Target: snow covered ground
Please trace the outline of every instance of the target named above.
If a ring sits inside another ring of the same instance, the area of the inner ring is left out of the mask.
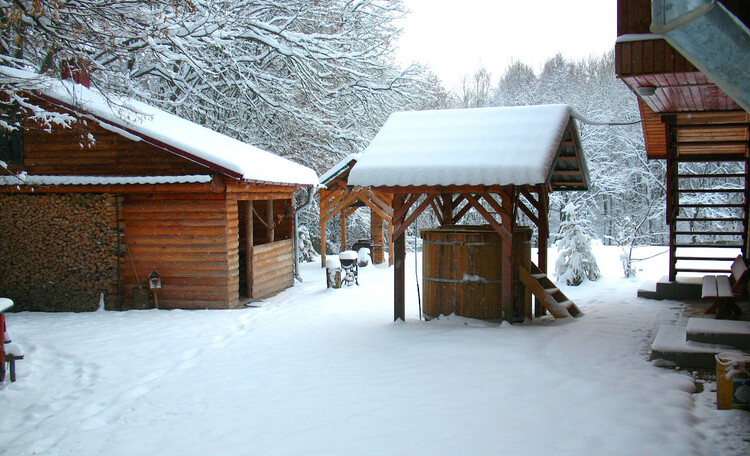
[[[0,386],[0,454],[7,455],[442,455],[742,455],[750,453],[750,412],[715,410],[715,383],[695,382],[691,373],[657,368],[646,360],[647,351],[658,324],[676,320],[681,308],[678,302],[639,300],[635,293],[642,280],[657,280],[666,270],[666,254],[638,264],[644,269],[635,279],[622,279],[617,248],[596,248],[604,279],[576,287],[562,287],[586,315],[573,321],[542,320],[523,325],[499,325],[452,316],[428,322],[419,321],[412,254],[408,263],[407,322],[392,323],[392,269],[372,267],[361,269],[360,286],[337,290],[325,289],[324,272],[315,264],[303,265],[304,282],[263,303],[262,307],[230,311],[144,311],[67,314],[24,313],[7,315],[13,339],[23,345],[27,358],[18,363],[18,382]],[[638,250],[636,257],[645,257],[666,249],[656,247]]]

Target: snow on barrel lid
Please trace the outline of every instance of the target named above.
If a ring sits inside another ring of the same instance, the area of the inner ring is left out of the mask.
[[[548,183],[566,131],[573,131],[571,141],[576,143],[581,175],[580,189],[586,188],[587,172],[580,149],[577,130],[570,117],[578,117],[577,113],[568,105],[530,106],[400,112],[392,114],[354,166],[348,180],[349,185],[366,186],[530,185]]]

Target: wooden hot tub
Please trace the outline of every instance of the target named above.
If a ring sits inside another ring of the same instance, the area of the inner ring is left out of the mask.
[[[473,226],[451,225],[435,229],[421,230],[420,234],[423,241],[423,312],[428,318],[454,313],[461,316],[484,319],[501,319],[501,290],[504,285],[501,280],[501,261],[502,247],[500,235],[489,226]],[[521,264],[530,269],[530,244],[532,229],[519,226],[514,234],[513,247],[513,265]],[[530,298],[514,274],[514,307],[523,310],[525,301]]]

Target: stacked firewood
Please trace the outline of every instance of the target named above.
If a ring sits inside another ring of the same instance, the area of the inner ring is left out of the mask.
[[[117,198],[111,194],[4,194],[0,196],[0,293],[13,299],[16,311],[30,310],[45,311],[90,311],[99,308],[101,294],[109,295],[116,294],[118,270],[117,213]]]

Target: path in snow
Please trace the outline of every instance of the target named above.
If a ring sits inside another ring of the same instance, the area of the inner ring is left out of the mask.
[[[750,451],[748,411],[715,411],[714,383],[695,395],[695,382],[687,373],[656,368],[645,357],[657,324],[676,320],[681,308],[677,302],[640,300],[634,296],[640,280],[618,278],[617,250],[602,248],[597,252],[605,279],[577,287],[562,287],[586,315],[571,322],[547,320],[512,327],[452,316],[429,322],[419,322],[413,272],[408,282],[407,323],[392,323],[392,270],[369,267],[361,270],[361,286],[335,290],[325,288],[324,272],[313,265],[303,267],[305,282],[263,303],[263,307],[232,311],[145,311],[66,314],[20,313],[7,316],[15,338],[26,349],[26,359],[19,363],[19,380],[0,389],[0,454],[159,455],[415,454],[594,455],[658,454],[663,455],[746,454]]]

